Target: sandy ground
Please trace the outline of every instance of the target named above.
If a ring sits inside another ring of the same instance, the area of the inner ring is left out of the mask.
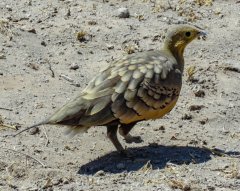
[[[44,119],[74,96],[86,86],[91,78],[110,62],[132,51],[137,52],[160,48],[165,32],[171,25],[188,22],[203,27],[209,34],[206,41],[194,41],[185,51],[185,71],[195,68],[195,72],[189,81],[189,74],[185,72],[184,83],[180,98],[174,110],[162,119],[140,123],[134,128],[133,133],[142,137],[144,143],[125,145],[130,153],[134,154],[134,160],[120,157],[106,136],[106,127],[95,127],[85,134],[70,139],[63,135],[65,128],[48,125],[41,127],[39,132],[24,133],[16,137],[3,137],[16,131],[0,125],[0,190],[127,190],[186,190],[207,190],[211,191],[240,190],[240,43],[240,0],[216,0],[212,2],[208,0],[179,0],[169,1],[129,0],[122,1],[112,0],[41,0],[2,0],[0,5],[0,113],[2,124],[15,125],[20,129]],[[121,7],[128,7],[131,18],[119,18],[117,10]]]

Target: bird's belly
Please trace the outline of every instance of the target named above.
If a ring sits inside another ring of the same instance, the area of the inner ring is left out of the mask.
[[[120,117],[120,122],[124,124],[128,124],[134,122],[145,120],[153,119],[157,119],[162,117],[166,114],[170,112],[176,104],[177,100],[177,98],[165,106],[165,108],[160,109],[154,109],[149,107],[149,109],[141,112],[141,115],[127,116],[126,116],[123,118]]]
[[[167,105],[166,106],[165,108],[161,109],[150,109],[148,112],[147,110],[145,117],[144,115],[144,119],[148,120],[149,119],[157,119],[162,117],[166,114],[170,112],[176,104],[177,100],[178,99],[174,100]]]

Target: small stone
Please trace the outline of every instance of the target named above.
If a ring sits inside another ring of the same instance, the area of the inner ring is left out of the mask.
[[[29,133],[30,135],[34,135],[40,132],[39,128],[37,127],[33,127],[35,128],[30,129]]]
[[[193,105],[189,106],[189,108],[190,111],[195,111],[200,110],[205,106],[202,105]]]
[[[184,185],[183,189],[181,190],[186,191],[190,191],[191,189],[190,185]]]
[[[71,15],[71,13],[70,9],[68,9],[66,15],[68,17],[72,16]]]
[[[161,35],[157,34],[155,34],[151,40],[154,41],[152,42],[159,41],[161,39]]]
[[[182,120],[191,120],[192,119],[192,115],[188,114],[184,114],[182,117]]]
[[[171,140],[177,140],[177,138],[174,134],[170,139]]]
[[[123,163],[118,163],[116,167],[118,168],[116,169],[124,169],[125,168],[125,164]]]
[[[165,131],[165,127],[164,126],[160,126],[160,127],[153,128],[154,131]]]
[[[224,14],[219,14],[219,18],[223,18],[224,16]]]
[[[34,63],[29,63],[27,66],[32,69],[35,70],[39,70],[39,65],[38,65]]]
[[[205,96],[205,92],[202,90],[198,90],[194,92],[195,96],[198,97],[204,97]]]
[[[6,56],[4,54],[0,54],[0,59],[6,59]]]
[[[207,123],[208,119],[209,118],[206,118],[199,120],[199,122],[201,125],[205,125]]]
[[[36,34],[36,29],[32,28],[27,30],[28,32]]]
[[[10,5],[6,5],[6,9],[9,11],[12,11],[12,7]]]
[[[121,9],[120,7],[117,11],[117,16],[120,18],[129,18],[130,16],[129,10],[127,8],[123,7]]]
[[[89,20],[91,21],[88,21],[88,25],[97,25],[97,22],[93,20]]]
[[[57,7],[54,7],[53,13],[58,13]]]
[[[214,14],[218,15],[222,13],[222,9],[220,8],[218,8],[214,10]]]
[[[42,40],[41,45],[46,47],[47,45],[45,41],[43,41]]]
[[[159,127],[159,131],[160,130],[164,131],[165,129],[165,127],[163,125]]]
[[[71,63],[70,69],[75,70],[79,69],[79,68],[78,64],[74,63],[72,65]]]
[[[107,49],[109,50],[114,49],[114,45],[108,44],[107,45]]]

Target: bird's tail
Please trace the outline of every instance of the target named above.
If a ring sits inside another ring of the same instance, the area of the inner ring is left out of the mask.
[[[77,126],[73,126],[75,127],[67,127],[67,128],[64,133],[68,138],[72,138],[77,134],[82,134],[86,132],[87,132],[87,130],[91,127],[85,126],[81,126],[83,127]]]

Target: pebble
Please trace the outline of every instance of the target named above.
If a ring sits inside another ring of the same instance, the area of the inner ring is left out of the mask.
[[[70,69],[75,70],[79,69],[79,68],[78,64],[74,63],[72,65],[71,63]]]
[[[108,44],[106,45],[108,50],[114,49],[114,45],[110,44]]]
[[[47,45],[45,41],[41,41],[41,45],[46,47]]]
[[[189,108],[190,111],[195,111],[200,110],[205,106],[202,105],[193,105],[189,106]]]
[[[32,28],[31,29],[27,29],[27,32],[31,33],[36,34],[36,29]]]
[[[194,92],[195,96],[198,97],[204,97],[205,96],[205,92],[202,90],[198,90]]]
[[[32,69],[35,70],[39,70],[39,65],[34,63],[29,63],[27,66]]]
[[[161,127],[157,127],[153,128],[153,131],[157,131],[162,130],[160,131],[165,131],[165,127],[163,126],[159,126]]]
[[[208,119],[209,118],[202,118],[204,119],[200,119],[199,122],[202,126],[203,125],[207,123]]]
[[[123,7],[122,7],[118,9],[117,12],[117,16],[120,18],[129,18],[130,16],[129,10],[127,8]]]
[[[6,5],[6,9],[9,11],[12,11],[12,7],[10,5]]]
[[[6,56],[4,54],[0,54],[0,59],[6,59]]]
[[[40,132],[39,128],[37,127],[35,127],[31,129],[30,128],[29,133],[30,135],[34,135]]]
[[[182,120],[191,120],[192,119],[192,115],[190,114],[185,114],[182,116]]]

